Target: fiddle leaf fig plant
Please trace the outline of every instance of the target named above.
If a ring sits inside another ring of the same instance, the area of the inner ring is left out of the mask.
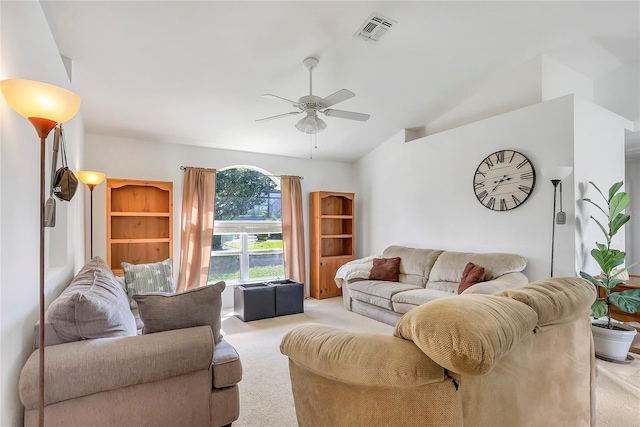
[[[631,217],[623,212],[630,203],[630,196],[625,192],[620,190],[624,182],[620,181],[612,185],[606,197],[594,182],[589,182],[598,192],[606,202],[606,206],[602,206],[588,198],[581,199],[595,206],[605,217],[607,221],[603,223],[591,215],[591,217],[599,227],[605,236],[606,244],[596,243],[596,248],[592,249],[591,255],[601,268],[601,275],[594,277],[585,272],[581,271],[580,276],[588,280],[596,286],[604,289],[604,297],[598,297],[592,305],[592,317],[597,318],[607,316],[607,328],[613,329],[611,318],[611,304],[628,313],[635,313],[640,311],[640,289],[632,289],[621,291],[612,291],[616,286],[624,282],[619,277],[635,264],[619,269],[615,269],[624,263],[626,252],[611,248],[611,240]]]

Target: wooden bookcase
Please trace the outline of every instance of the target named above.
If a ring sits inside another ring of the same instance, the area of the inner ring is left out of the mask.
[[[107,262],[115,274],[120,276],[124,274],[121,266],[121,262],[136,264],[162,261],[172,257],[173,239],[173,182],[127,180],[108,178],[107,183]]]
[[[355,201],[355,193],[348,193],[320,191],[310,193],[310,291],[313,298],[320,299],[338,296],[342,295],[342,290],[336,286],[334,279],[337,269],[345,263],[354,259],[355,242],[354,237],[355,225],[354,221]]]

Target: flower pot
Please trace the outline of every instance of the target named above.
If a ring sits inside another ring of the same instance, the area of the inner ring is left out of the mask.
[[[614,322],[616,329],[610,329],[606,328],[607,320],[596,320],[591,323],[591,328],[593,336],[596,356],[601,356],[606,359],[610,359],[620,361],[624,361],[627,357],[630,347],[637,332],[632,326],[621,323]],[[606,325],[604,327],[597,325]]]

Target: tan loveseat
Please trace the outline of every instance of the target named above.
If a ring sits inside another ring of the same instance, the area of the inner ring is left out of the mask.
[[[317,324],[302,325],[286,333],[281,344],[281,352],[289,357],[290,373],[298,423],[302,427],[357,426],[446,426],[509,427],[577,426],[594,425],[594,385],[595,363],[590,326],[590,307],[596,296],[594,286],[580,278],[554,278],[487,295],[468,294],[432,301],[412,310],[401,319],[392,336],[348,332]]]
[[[394,245],[385,249],[382,258],[400,257],[399,282],[393,282],[368,279],[374,257],[364,258],[347,263],[338,270],[335,280],[337,285],[342,288],[343,301],[346,309],[394,326],[402,316],[411,309],[436,299],[457,295],[462,275],[467,263],[471,262],[486,269],[484,280],[465,290],[462,294],[488,294],[529,282],[527,278],[521,271],[528,265],[526,259],[518,255],[503,253],[470,253],[446,251],[431,249],[420,249]]]
[[[241,362],[235,349],[223,339],[216,344],[211,325],[199,326],[141,335],[135,325],[142,326],[130,309],[126,293],[105,262],[97,257],[87,263],[57,300],[47,310],[45,328],[45,421],[47,426],[217,426],[229,425],[239,417],[239,400],[238,383],[242,376]],[[39,388],[39,351],[33,351],[22,370],[19,382],[20,399],[25,408],[24,426],[38,426]],[[69,329],[57,331],[51,311],[60,307],[60,300],[73,301],[71,315],[87,318],[77,323],[77,332],[86,338],[77,340],[69,336]],[[107,316],[108,328],[96,326],[102,316]],[[104,338],[92,338],[98,335],[109,336]],[[93,311],[87,316],[89,304]]]

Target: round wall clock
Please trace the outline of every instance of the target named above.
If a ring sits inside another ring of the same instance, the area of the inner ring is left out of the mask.
[[[473,183],[475,195],[480,203],[487,208],[496,211],[506,211],[511,210],[519,206],[527,200],[531,194],[535,185],[536,177],[534,167],[528,158],[518,151],[510,150],[501,150],[489,155],[480,163],[475,172]]]

